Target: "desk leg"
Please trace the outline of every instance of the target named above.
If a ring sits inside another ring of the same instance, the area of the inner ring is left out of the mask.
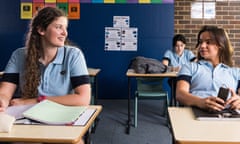
[[[176,94],[175,93],[176,89],[175,82],[175,78],[171,78],[171,106],[176,106]]]
[[[95,102],[92,104],[97,105],[98,104],[98,100],[97,102],[98,98],[98,83],[97,79],[98,81],[97,76],[94,76],[93,79],[94,93],[94,98],[93,102]],[[96,118],[93,124],[92,128],[91,133],[95,133],[96,128],[98,123],[100,119],[101,118],[97,117]]]
[[[131,120],[131,109],[130,111],[131,107],[130,103],[131,101],[131,86],[130,79],[128,76],[128,118],[127,125],[127,129],[126,133],[129,134],[130,134]]]
[[[94,102],[95,106],[98,102],[98,79],[96,75],[94,80],[95,92],[95,102],[94,100],[95,104]]]
[[[90,130],[88,130],[84,137],[84,143],[78,143],[81,144],[91,144],[92,143]]]

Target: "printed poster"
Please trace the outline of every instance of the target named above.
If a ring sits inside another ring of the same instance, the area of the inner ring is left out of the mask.
[[[128,16],[114,16],[113,19],[113,27],[129,27],[130,23],[130,17]]]
[[[69,3],[68,10],[68,18],[71,19],[79,19],[80,17],[80,4],[78,3]]]
[[[117,51],[121,50],[121,28],[107,27],[105,27],[105,47],[104,49],[108,51],[109,50],[113,50]]]
[[[32,3],[21,3],[21,19],[31,19],[32,17]]]
[[[33,7],[32,12],[33,16],[42,8],[44,8],[44,3],[33,3]]]

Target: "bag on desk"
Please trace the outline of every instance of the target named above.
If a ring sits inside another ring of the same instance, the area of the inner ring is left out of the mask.
[[[160,61],[156,59],[148,58],[140,56],[136,56],[138,57],[133,58],[130,63],[129,68],[134,69],[135,72],[138,73],[162,73],[166,72],[167,68],[167,66],[163,65]]]

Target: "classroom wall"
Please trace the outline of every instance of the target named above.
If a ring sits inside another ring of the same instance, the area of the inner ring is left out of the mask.
[[[195,19],[191,18],[191,4],[197,1],[187,0],[184,1],[180,0],[175,0],[174,3],[174,7],[175,13],[174,17],[175,25],[174,23],[175,33],[181,33],[185,35],[188,41],[187,44],[187,48],[191,49],[191,50],[196,52],[195,46],[197,42],[197,35],[201,27],[205,25],[216,25],[216,26],[224,28],[228,33],[229,34],[229,38],[233,46],[235,53],[234,51],[233,59],[235,63],[235,66],[240,66],[240,40],[239,42],[240,37],[239,32],[240,34],[240,19],[239,15],[240,1],[230,1],[232,0],[224,1],[215,1],[215,14],[216,14],[215,18],[207,19]]]
[[[83,51],[85,55],[88,67],[98,68],[102,69],[98,76],[99,92],[99,98],[106,99],[106,98],[115,99],[127,98],[128,94],[127,83],[127,78],[125,74],[131,59],[139,55],[154,58],[161,60],[163,54],[165,50],[171,48],[171,42],[174,32],[174,4],[170,3],[171,4],[85,4],[80,5],[80,11],[81,13],[80,20],[70,20],[69,27],[69,38],[79,46]],[[24,36],[29,20],[20,20],[20,0],[0,0],[0,36],[1,46],[2,46],[0,55],[1,59],[0,64],[0,69],[3,70],[13,50],[24,45]],[[130,16],[130,27],[138,27],[138,51],[104,51],[104,27],[113,27],[113,16]],[[167,83],[165,86],[168,91],[169,89]]]

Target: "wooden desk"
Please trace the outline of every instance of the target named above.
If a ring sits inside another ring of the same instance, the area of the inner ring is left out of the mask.
[[[93,123],[96,117],[98,116],[102,109],[102,106],[98,105],[92,106],[93,105],[89,106],[89,109],[96,109],[96,111],[92,116],[85,126],[62,126],[42,125],[13,125],[11,132],[7,133],[0,133],[0,141],[7,142],[32,142],[51,143],[55,143],[61,144],[59,143],[71,144],[75,144],[79,142],[81,138],[85,135]]]
[[[88,68],[88,70],[90,78],[92,89],[92,99],[93,97],[91,104],[97,104],[98,94],[98,77],[97,77],[99,73],[101,70],[101,69],[92,68]]]
[[[130,69],[128,69],[126,75],[128,78],[128,114],[127,131],[125,131],[129,134],[130,133],[131,119],[130,104],[131,96],[131,78],[144,77],[142,78],[146,77],[157,78],[155,77],[160,78],[166,78],[177,77],[177,73],[173,72],[167,73],[161,73],[147,74],[143,74],[135,73],[134,70]],[[172,104],[170,105],[175,105],[175,96],[172,95],[170,103]],[[172,82],[172,86],[173,88],[173,83]],[[171,89],[173,90],[175,89]],[[172,93],[173,95],[173,92]]]
[[[191,108],[183,107],[169,107],[168,110],[171,124],[173,133],[174,135],[176,144],[235,144],[240,143],[240,121],[201,121],[195,120]]]

